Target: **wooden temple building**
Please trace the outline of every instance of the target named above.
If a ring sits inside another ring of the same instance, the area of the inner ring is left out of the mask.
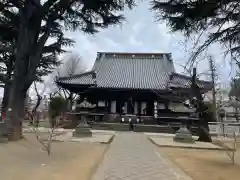
[[[100,116],[97,120],[102,120],[104,115],[108,115],[109,119],[116,120],[118,121],[121,116],[135,117],[143,119],[155,119],[160,120],[169,117],[187,116],[191,112],[186,112],[182,104],[190,95],[191,77],[177,73],[175,70],[171,54],[165,53],[126,53],[104,52],[98,52],[93,68],[87,72],[69,77],[60,77],[56,82],[59,86],[80,95],[80,98],[75,107],[86,99],[91,103],[96,105],[92,113],[98,114]],[[211,82],[198,80],[198,84],[201,89],[202,93],[212,90]],[[77,114],[82,112],[76,109],[72,111]]]

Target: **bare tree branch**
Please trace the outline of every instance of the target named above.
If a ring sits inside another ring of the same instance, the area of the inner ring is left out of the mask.
[[[70,77],[74,75],[83,73],[86,71],[86,67],[80,55],[75,53],[69,53],[63,57],[61,61],[62,61],[62,66],[55,71],[52,76],[53,80],[54,82],[56,77]],[[69,91],[60,87],[58,87],[55,85],[50,88],[54,89],[56,89],[51,91],[58,92],[54,94],[58,94],[66,99],[70,99],[69,100],[71,101],[78,97]],[[68,98],[73,98],[71,99]]]

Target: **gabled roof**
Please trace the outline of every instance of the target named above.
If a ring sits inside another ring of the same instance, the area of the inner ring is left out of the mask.
[[[165,89],[171,73],[175,71],[172,60],[170,54],[156,53],[98,53],[98,55],[92,70],[91,72],[67,78],[60,78],[57,83],[74,84],[79,84],[83,85],[88,83],[92,84],[95,80],[96,84],[96,87],[103,88],[113,88],[136,89]],[[94,72],[96,73],[96,79],[94,80],[90,74]]]
[[[57,83],[60,85],[78,85],[82,86],[87,85],[87,86],[92,85],[99,88],[128,89],[148,89],[159,90],[173,87],[190,88],[191,84],[191,77],[190,77],[176,73],[175,72],[174,66],[171,58],[171,54],[163,53],[126,53],[102,52],[98,54],[92,70],[86,73],[69,77],[58,78]],[[210,83],[206,81],[199,81],[199,86],[202,88],[209,88]]]

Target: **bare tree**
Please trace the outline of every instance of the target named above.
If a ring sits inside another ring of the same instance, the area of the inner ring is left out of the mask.
[[[37,98],[36,102],[32,110],[28,113],[30,118],[33,123],[33,127],[32,129],[36,136],[37,141],[41,144],[43,148],[42,149],[47,152],[47,153],[50,157],[51,153],[52,145],[51,146],[52,141],[55,137],[60,135],[64,133],[62,132],[56,132],[56,129],[59,128],[57,121],[53,124],[55,125],[47,129],[48,130],[47,135],[47,139],[46,136],[41,136],[42,133],[39,129],[39,118],[37,114],[37,110],[39,107],[42,101],[43,97],[43,95],[45,92],[50,83],[49,84],[49,80],[46,84],[45,82],[44,85],[40,93],[38,90],[36,81],[35,83],[34,81],[33,87],[35,91]],[[51,124],[52,119],[50,118],[48,118],[49,120],[49,124]],[[50,120],[51,119],[51,122]]]
[[[53,75],[54,80],[55,82],[56,78],[63,77],[69,77],[73,76],[77,74],[80,74],[85,72],[87,68],[86,67],[81,56],[79,54],[75,53],[70,53],[68,54],[62,58],[62,62],[63,62],[62,66],[56,70]],[[55,95],[59,95],[62,96],[69,101],[68,108],[68,110],[71,110],[73,102],[77,97],[77,95],[67,90],[60,87],[57,87],[56,85],[51,87],[54,89],[55,87],[55,90],[51,92],[55,92]]]
[[[45,83],[44,86],[41,92],[42,93],[39,93],[36,82],[33,83],[34,88],[37,98],[36,103],[31,111],[31,112],[28,113],[29,115],[30,120],[31,118],[30,122],[31,122],[37,126],[38,128],[39,122],[39,117],[37,115],[37,110],[40,105],[43,98],[43,95],[47,87]]]
[[[212,109],[215,120],[219,119],[218,118],[217,113],[217,109],[216,94],[216,76],[217,78],[216,69],[215,62],[212,56],[209,56],[209,63],[211,76],[212,88]]]
[[[70,76],[82,73],[86,71],[86,67],[81,56],[79,54],[75,53],[67,53],[62,59],[63,64],[62,65],[59,69],[58,72],[58,76],[61,77],[66,76]]]

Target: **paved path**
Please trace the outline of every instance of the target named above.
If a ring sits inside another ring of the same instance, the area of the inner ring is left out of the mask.
[[[123,132],[121,133],[117,133],[115,138],[106,154],[104,159],[97,170],[92,180],[176,180],[180,179],[182,180],[191,179],[186,176],[179,176],[179,174],[163,159],[161,155],[156,152],[154,145],[150,143],[145,135],[140,133],[130,133]]]

